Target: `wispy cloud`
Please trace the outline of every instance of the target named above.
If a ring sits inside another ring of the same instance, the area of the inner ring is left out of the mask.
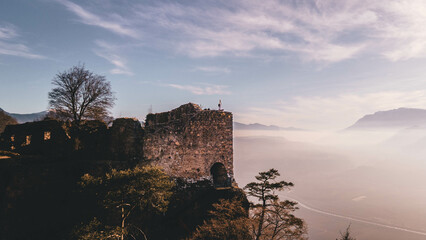
[[[16,28],[16,27],[10,24],[2,24],[4,25],[0,25],[0,39],[9,39],[17,37],[18,35]]]
[[[107,17],[102,17],[91,12],[81,6],[70,1],[64,0],[56,0],[62,4],[70,11],[79,17],[80,22],[89,25],[100,27],[120,35],[126,36],[134,38],[138,38],[139,36],[138,32],[134,30],[129,27],[126,27],[124,22],[119,20],[123,18],[108,19],[104,19]]]
[[[393,1],[383,4],[383,10],[386,14],[379,23],[375,26],[377,30],[377,38],[382,39],[385,46],[383,53],[387,58],[393,61],[404,60],[426,56],[426,30],[424,27],[426,23],[426,2],[421,0],[411,0],[409,1]]]
[[[171,47],[177,52],[194,57],[240,56],[296,56],[305,61],[332,63],[354,58],[364,54],[378,55],[393,61],[426,57],[426,2],[422,0],[400,0],[378,1],[356,0],[349,1],[333,0],[318,1],[314,0],[292,1],[271,0],[266,2],[251,0],[184,2],[157,1],[146,3],[128,3],[126,11],[119,13],[113,2],[108,0],[110,7],[89,10],[68,0],[58,0],[70,11],[77,15],[82,23],[103,28],[120,35],[138,39],[142,36],[151,46],[162,47]]]
[[[17,43],[19,35],[17,29],[14,25],[6,23],[0,24],[0,55],[7,55],[26,58],[35,59],[41,59],[45,58],[44,56],[32,53],[29,47],[22,43]]]
[[[272,1],[265,2],[237,0],[219,4],[210,2],[200,5],[194,4],[188,5],[173,3],[160,3],[153,7],[140,7],[137,11],[142,20],[149,21],[153,26],[174,33],[175,39],[182,40],[173,42],[177,50],[193,57],[210,57],[226,55],[243,56],[250,56],[260,54],[284,55],[295,54],[306,61],[329,62],[336,62],[355,57],[369,47],[368,43],[372,42],[363,29],[368,28],[377,21],[377,14],[370,10],[372,4],[364,4],[365,1],[355,1],[351,3],[344,1],[301,1],[296,4],[292,2]],[[356,35],[361,41],[346,41],[344,37],[351,34]]]
[[[188,85],[172,84],[166,84],[165,86],[171,87],[176,89],[188,91],[196,95],[228,95],[232,93],[228,90],[228,86],[220,85],[205,84],[207,85],[205,86]]]
[[[269,104],[267,107],[253,107],[243,113],[238,113],[238,118],[244,121],[251,122],[254,120],[271,124],[284,125],[291,125],[314,129],[342,129],[351,125],[362,116],[379,111],[395,109],[400,107],[425,108],[426,104],[426,90],[420,90],[418,91],[406,91],[378,92],[363,94],[343,94],[335,96],[325,97],[295,97],[288,101],[282,101]]]
[[[231,71],[230,69],[225,67],[207,66],[199,66],[194,68],[194,71],[199,71],[211,73],[230,73]]]
[[[132,76],[133,72],[131,71],[127,65],[127,63],[126,59],[121,56],[117,53],[118,50],[116,46],[107,43],[103,41],[96,41],[95,42],[99,48],[94,50],[94,53],[100,57],[102,57],[115,66],[115,68],[111,69],[110,72],[112,74],[120,74]]]

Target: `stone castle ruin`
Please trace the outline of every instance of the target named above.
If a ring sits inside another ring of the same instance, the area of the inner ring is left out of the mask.
[[[137,119],[127,118],[121,118],[115,119],[110,127],[99,121],[86,121],[77,129],[70,123],[50,119],[16,125],[8,125],[0,137],[0,149],[27,155],[35,155],[53,158],[64,158],[68,156],[91,159],[133,163],[138,164],[150,164],[162,167],[169,176],[191,181],[210,180],[217,187],[230,187],[233,181],[233,127],[232,113],[219,110],[204,110],[195,104],[189,103],[167,112],[147,115],[144,127]]]

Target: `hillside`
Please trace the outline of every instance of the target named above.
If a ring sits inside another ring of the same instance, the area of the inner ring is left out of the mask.
[[[0,108],[0,132],[1,134],[6,126],[7,125],[14,124],[18,123],[17,122],[14,118],[10,116]]]
[[[47,112],[48,111],[43,111],[39,112],[26,114],[12,113],[7,112],[0,108],[0,112],[3,112],[15,119],[19,123],[31,122],[36,120],[40,120],[44,118],[46,116]]]

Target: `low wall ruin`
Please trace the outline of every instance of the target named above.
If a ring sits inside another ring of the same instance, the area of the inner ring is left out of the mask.
[[[169,176],[195,181],[206,179],[212,180],[217,187],[229,186],[233,180],[233,144],[232,113],[219,110],[203,110],[197,104],[189,103],[167,112],[146,115],[145,127],[136,119],[128,118],[119,118],[114,120],[111,127],[107,127],[105,123],[97,121],[86,121],[77,130],[69,123],[53,120],[46,120],[16,125],[8,125],[0,137],[0,149],[16,152],[21,154],[38,155],[53,157],[65,156],[78,152],[81,156],[99,160],[129,161],[138,164],[152,164],[162,167]]]

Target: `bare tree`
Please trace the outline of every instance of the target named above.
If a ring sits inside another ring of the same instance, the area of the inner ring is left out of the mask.
[[[81,120],[90,119],[103,120],[107,118],[109,114],[109,110],[114,104],[115,97],[112,91],[110,82],[106,81],[105,76],[97,75],[86,69],[84,65],[77,65],[79,66],[74,66],[68,70],[57,74],[51,83],[56,86],[48,93],[49,101],[49,105],[56,116],[62,119],[71,120],[78,124],[79,124]]]

